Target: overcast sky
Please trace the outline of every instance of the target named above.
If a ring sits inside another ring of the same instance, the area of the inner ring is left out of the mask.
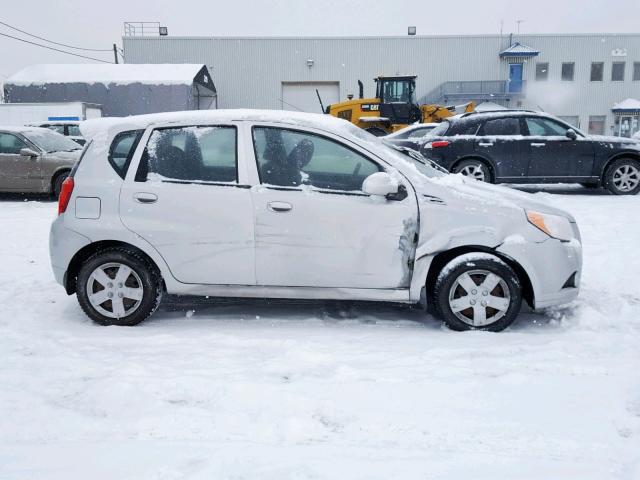
[[[498,33],[502,20],[504,33],[516,32],[519,19],[521,33],[598,33],[611,32],[638,33],[640,29],[640,0],[532,0],[519,2],[512,0],[268,0],[261,1],[239,0],[222,1],[212,0],[111,0],[107,1],[77,0],[3,0],[0,12],[0,21],[53,41],[86,48],[109,49],[115,41],[120,46],[124,21],[158,21],[167,26],[171,36],[276,36],[405,35],[409,25],[415,25],[419,35]],[[55,52],[0,36],[0,81],[25,66],[34,63],[68,63],[89,61]],[[58,47],[106,60],[114,60],[110,52],[86,52]],[[42,42],[0,24],[0,33]]]

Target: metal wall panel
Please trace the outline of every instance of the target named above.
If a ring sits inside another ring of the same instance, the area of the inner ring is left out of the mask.
[[[498,52],[509,45],[509,36],[481,35],[476,36],[460,36],[284,38],[134,37],[123,37],[125,56],[128,63],[203,63],[208,66],[217,87],[219,108],[280,108],[281,82],[339,82],[342,100],[350,93],[357,95],[357,79],[364,81],[366,96],[374,96],[374,77],[379,75],[417,74],[417,98],[424,96],[447,81],[508,80],[508,60],[499,58]],[[584,35],[520,35],[512,39],[540,50],[539,57],[524,60],[524,77],[528,93],[520,105],[514,100],[509,106],[542,109],[561,116],[579,116],[582,127],[587,125],[589,115],[608,115],[607,125],[614,124],[611,109],[614,104],[627,98],[640,98],[640,82],[631,80],[634,61],[640,62],[640,34],[588,34]],[[610,82],[612,61],[627,61],[625,82]],[[605,61],[604,82],[590,82],[589,75],[591,61]],[[575,62],[575,75],[573,83],[560,80],[561,62]],[[549,62],[549,77],[546,82],[534,81],[536,61]]]

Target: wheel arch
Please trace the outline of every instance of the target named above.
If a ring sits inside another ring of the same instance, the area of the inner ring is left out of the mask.
[[[603,166],[599,175],[600,182],[604,184],[604,178],[607,171],[611,164],[617,160],[624,158],[630,158],[639,162],[640,162],[640,153],[632,151],[623,151],[625,152],[620,152],[613,155],[607,159]]]
[[[162,279],[161,270],[153,259],[141,249],[133,245],[126,242],[113,240],[104,240],[91,243],[82,248],[72,257],[64,277],[64,286],[67,294],[71,295],[76,292],[77,277],[82,263],[97,252],[110,248],[121,248],[133,251],[144,258],[158,273]],[[162,285],[164,291],[166,291],[166,286],[163,278]]]
[[[494,183],[497,177],[496,172],[496,168],[492,161],[486,158],[476,154],[471,154],[473,155],[468,155],[455,160],[451,166],[449,170],[451,172],[461,163],[468,160],[476,160],[481,162],[485,164],[488,168],[490,172],[491,176],[492,183]]]
[[[59,176],[65,174],[70,175],[68,174],[72,171],[71,167],[59,167],[51,176],[51,178],[49,184],[50,192],[53,193],[54,191],[55,183]]]
[[[535,296],[533,286],[529,277],[525,269],[516,261],[510,257],[489,247],[478,245],[466,245],[457,247],[437,253],[432,260],[428,270],[425,284],[428,298],[432,298],[432,293],[434,289],[437,278],[440,272],[445,265],[458,256],[469,253],[474,253],[478,252],[491,254],[502,260],[514,270],[520,281],[522,286],[522,296],[531,308],[534,308],[535,302]],[[427,301],[428,305],[432,302]]]

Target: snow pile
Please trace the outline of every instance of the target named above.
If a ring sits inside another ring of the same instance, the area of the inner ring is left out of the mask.
[[[10,77],[5,81],[5,85],[18,85],[22,86],[58,83],[75,83],[129,85],[127,84],[139,83],[155,85],[191,85],[198,72],[203,68],[204,64],[48,64],[38,64],[26,67]]]
[[[56,204],[1,198],[0,223],[8,234],[0,236],[0,356],[0,418],[0,460],[3,479],[254,479],[503,479],[578,478],[582,480],[639,478],[640,472],[640,297],[635,266],[640,235],[640,224],[629,220],[640,205],[640,197],[615,197],[577,187],[560,187],[533,196],[574,213],[582,230],[585,262],[581,294],[576,303],[540,314],[523,313],[513,328],[501,333],[448,331],[418,310],[379,304],[327,304],[251,301],[167,304],[149,321],[135,328],[98,327],[86,319],[75,300],[53,281],[47,251],[48,228],[56,212]]]

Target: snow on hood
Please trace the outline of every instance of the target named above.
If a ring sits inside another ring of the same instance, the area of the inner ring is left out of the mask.
[[[85,83],[92,84],[101,83],[107,85],[111,84],[124,85],[138,83],[157,85],[191,85],[195,77],[204,65],[199,64],[72,64],[39,64],[26,67],[7,79],[4,84],[25,86],[32,85],[42,85],[52,83]]]

